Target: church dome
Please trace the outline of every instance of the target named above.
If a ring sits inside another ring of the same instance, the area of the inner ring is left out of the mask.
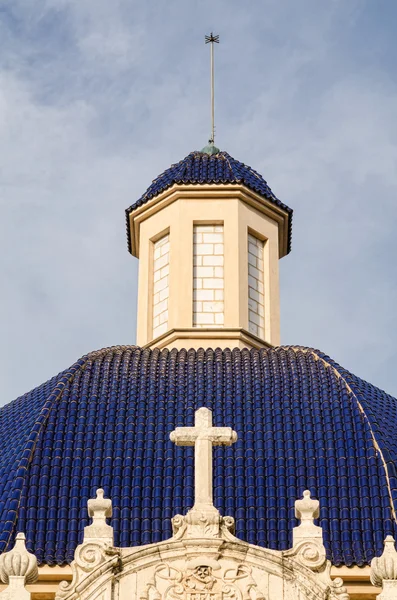
[[[196,408],[206,406],[213,411],[215,425],[232,427],[238,434],[238,441],[231,447],[214,448],[214,502],[221,514],[235,517],[237,537],[273,550],[291,547],[295,500],[307,489],[320,501],[320,519],[327,553],[333,564],[364,565],[381,552],[386,534],[396,535],[395,512],[397,505],[395,430],[397,426],[397,400],[353,375],[318,350],[299,347],[281,347],[256,350],[154,350],[125,346],[104,349],[87,355],[48,382],[0,409],[0,550],[12,548],[17,531],[25,532],[28,550],[35,553],[40,563],[63,564],[72,561],[77,544],[82,541],[83,527],[88,524],[87,501],[100,486],[112,500],[115,545],[126,547],[158,542],[171,536],[171,517],[178,513],[185,514],[193,504],[194,471],[193,449],[174,446],[168,435],[178,426],[192,425]]]

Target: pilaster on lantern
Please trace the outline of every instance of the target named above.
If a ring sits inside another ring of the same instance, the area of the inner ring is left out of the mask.
[[[38,577],[37,561],[36,556],[26,550],[25,539],[24,533],[17,533],[16,540],[14,548],[10,551],[5,553],[0,556],[0,580],[9,586],[0,594],[0,600],[30,600],[31,594],[26,590],[26,585],[34,583]]]

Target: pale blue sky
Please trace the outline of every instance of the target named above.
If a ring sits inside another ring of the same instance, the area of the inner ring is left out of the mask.
[[[221,36],[216,59],[217,81],[216,99],[217,145],[261,172],[277,195],[294,210],[292,253],[281,261],[281,297],[282,343],[315,346],[358,375],[397,396],[397,268],[397,120],[396,36],[397,6],[395,0],[202,0],[137,1],[133,0],[0,0],[0,186],[1,222],[0,403],[7,402],[69,366],[83,354],[108,345],[135,343],[137,261],[127,253],[124,211],[165,168],[206,143],[209,131],[208,47],[204,46],[203,35],[213,30]]]

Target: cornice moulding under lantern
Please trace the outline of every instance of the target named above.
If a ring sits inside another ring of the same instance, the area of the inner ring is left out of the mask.
[[[131,239],[131,253],[139,259],[139,231],[141,223],[174,202],[184,199],[190,199],[214,201],[238,199],[273,220],[277,222],[279,234],[279,259],[288,253],[288,226],[290,215],[285,211],[272,203],[262,196],[254,192],[244,185],[233,184],[211,185],[175,184],[138,208],[129,213],[129,224]]]
[[[179,349],[188,348],[193,348],[197,349],[202,347],[205,340],[205,347],[209,346],[215,348],[220,344],[224,345],[224,340],[230,340],[229,347],[252,348],[258,349],[274,347],[272,345],[243,328],[229,328],[225,327],[219,328],[191,327],[193,328],[174,328],[166,332],[142,347],[147,348],[166,348],[174,347]]]

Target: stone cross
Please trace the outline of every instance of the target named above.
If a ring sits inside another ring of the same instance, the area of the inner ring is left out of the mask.
[[[212,427],[212,411],[204,407],[202,407],[195,412],[195,427],[177,427],[170,435],[171,441],[180,446],[195,446],[195,501],[194,508],[207,508],[213,505],[213,494],[212,447],[215,445],[230,445],[237,441],[237,433],[228,427]]]

